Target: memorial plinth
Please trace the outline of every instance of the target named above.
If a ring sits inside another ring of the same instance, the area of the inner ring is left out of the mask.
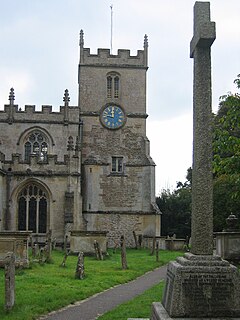
[[[0,267],[4,267],[4,260],[8,252],[13,252],[15,255],[15,263],[16,267],[22,266],[24,267],[28,267],[29,263],[28,254],[28,244],[29,238],[32,232],[18,231],[2,231],[4,232],[0,232]]]
[[[233,232],[224,231],[222,232],[217,232],[216,235],[216,251],[217,255],[221,256],[222,258],[232,262],[236,262],[239,263],[240,261],[240,232]]]
[[[106,253],[107,249],[107,232],[97,231],[82,231],[74,230],[76,231],[71,231],[70,244],[70,251],[73,253],[77,254],[80,252],[84,252],[84,254],[88,254],[91,255],[95,254],[94,241],[97,241],[103,253]]]
[[[167,272],[167,278],[165,290],[162,302],[162,307],[159,303],[153,304],[153,314],[151,320],[155,320],[177,318],[203,318],[238,317],[240,314],[239,304],[240,298],[239,284],[240,286],[238,271],[236,267],[223,260],[218,256],[197,256],[187,252],[183,257],[178,258],[169,264]],[[167,314],[169,318],[158,315],[158,310],[162,310],[161,313]]]

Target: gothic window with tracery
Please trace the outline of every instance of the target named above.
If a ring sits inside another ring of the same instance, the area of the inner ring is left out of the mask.
[[[118,75],[116,74],[111,74],[107,76],[107,98],[119,98],[120,94],[120,79]]]
[[[30,155],[33,154],[37,155],[39,161],[45,161],[47,160],[48,146],[47,139],[45,135],[42,132],[38,131],[35,131],[31,132],[27,139],[27,140],[24,145],[25,157],[25,161],[29,161],[30,159]]]
[[[48,204],[46,192],[40,187],[34,184],[30,184],[23,188],[19,195],[18,200],[18,231],[31,231],[34,233],[46,233],[47,225],[47,204]]]

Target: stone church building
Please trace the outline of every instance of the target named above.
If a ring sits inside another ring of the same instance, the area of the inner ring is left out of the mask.
[[[144,39],[144,49],[138,51],[136,56],[131,56],[129,50],[118,50],[117,55],[110,54],[110,49],[98,49],[98,54],[91,54],[89,49],[84,47],[84,35],[80,31],[80,59],[78,72],[79,86],[79,100],[77,106],[71,106],[68,90],[64,93],[63,104],[58,112],[52,111],[52,106],[43,105],[41,111],[36,111],[34,105],[26,105],[23,111],[16,103],[14,89],[10,89],[9,102],[0,111],[0,231],[9,230],[16,231],[27,230],[43,238],[51,228],[54,237],[60,244],[69,230],[106,231],[110,248],[124,233],[128,246],[134,245],[133,233],[151,236],[160,234],[160,215],[155,202],[155,165],[149,154],[149,142],[146,136],[146,74],[148,67],[148,48],[147,35]]]

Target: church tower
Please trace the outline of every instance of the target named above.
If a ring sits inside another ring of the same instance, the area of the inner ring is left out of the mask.
[[[113,246],[115,240],[119,240],[120,236],[124,233],[128,247],[134,245],[133,233],[149,236],[160,235],[160,216],[155,203],[155,165],[149,154],[149,142],[146,136],[146,121],[147,117],[146,108],[146,74],[148,67],[148,40],[146,34],[144,38],[144,49],[138,51],[136,56],[130,55],[130,51],[119,49],[117,55],[110,54],[110,49],[98,49],[98,54],[91,54],[89,48],[84,48],[84,35],[81,29],[80,36],[79,86],[80,132],[82,151],[82,180],[83,214],[87,231],[108,231],[109,246]]]

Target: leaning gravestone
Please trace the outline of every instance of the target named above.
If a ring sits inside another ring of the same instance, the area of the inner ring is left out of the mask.
[[[194,136],[193,141],[193,170],[192,193],[192,242],[191,253],[187,253],[168,265],[166,285],[162,303],[154,303],[152,313],[151,320],[176,319],[203,319],[224,319],[240,317],[240,280],[237,268],[233,266],[218,256],[213,256],[213,232],[212,191],[212,157],[211,112],[211,46],[215,39],[215,23],[210,21],[210,2],[196,2],[194,6],[194,35],[190,45],[191,52],[190,56],[194,59],[194,84],[193,107]]]

